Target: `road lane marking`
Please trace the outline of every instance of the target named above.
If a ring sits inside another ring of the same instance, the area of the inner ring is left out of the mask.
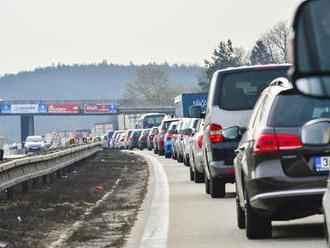
[[[153,199],[151,205],[148,217],[140,245],[141,248],[166,248],[168,239],[169,215],[169,186],[167,177],[164,169],[161,163],[157,159],[152,156],[141,153],[138,153],[149,160],[150,164],[151,164],[154,171],[155,182]]]

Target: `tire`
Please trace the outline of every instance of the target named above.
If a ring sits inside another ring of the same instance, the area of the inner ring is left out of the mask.
[[[184,155],[183,158],[183,162],[185,166],[189,166],[189,158],[188,160],[187,156]]]
[[[171,153],[165,153],[165,158],[171,158]]]
[[[158,154],[158,151],[155,147],[154,150],[154,154]]]
[[[206,175],[207,174],[204,174],[204,178],[205,188],[205,192],[208,194],[210,194],[210,182]]]
[[[271,220],[267,219],[266,217],[262,216],[252,209],[252,207],[250,206],[248,198],[246,197],[245,217],[246,233],[246,237],[249,239],[264,239],[271,238],[272,234],[272,229]]]
[[[237,218],[237,224],[239,229],[244,229],[245,227],[245,211],[241,208],[239,203],[238,196],[236,196],[236,202]]]
[[[210,188],[210,194],[212,198],[224,198],[226,194],[225,189],[225,182],[218,178],[212,178],[211,176],[210,180],[210,184],[209,182]]]
[[[183,161],[183,156],[180,154],[178,154],[177,157],[177,161],[180,163],[184,162]]]
[[[196,167],[195,169],[194,174],[194,182],[197,183],[204,183],[205,178],[204,174],[201,173],[197,171]]]
[[[193,181],[194,181],[194,173],[192,169],[192,168],[191,166],[189,170],[190,172],[190,180]]]

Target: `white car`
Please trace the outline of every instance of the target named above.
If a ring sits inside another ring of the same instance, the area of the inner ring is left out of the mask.
[[[26,154],[30,152],[37,152],[44,151],[46,150],[46,146],[44,141],[42,137],[40,136],[28,136],[26,139],[24,146],[24,149]]]

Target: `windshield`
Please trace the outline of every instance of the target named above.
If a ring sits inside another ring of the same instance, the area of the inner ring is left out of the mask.
[[[40,137],[28,137],[26,140],[26,142],[43,142],[43,139]]]
[[[287,77],[288,68],[283,69],[256,70],[250,71],[241,71],[232,73],[228,73],[223,75],[218,83],[220,86],[219,105],[221,109],[228,110],[252,110],[255,104],[261,93],[275,78],[282,77]]]
[[[159,126],[164,118],[164,115],[160,115],[156,116],[151,116],[145,117],[145,121],[146,125],[145,126],[146,128],[150,128],[155,126]]]
[[[320,118],[330,118],[330,100],[322,100],[310,98],[304,96],[298,95],[278,95],[272,108],[272,109],[268,123],[269,126],[276,127],[300,127],[310,120]]]

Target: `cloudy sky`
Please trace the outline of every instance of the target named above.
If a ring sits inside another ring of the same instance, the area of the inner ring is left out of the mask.
[[[301,0],[130,0],[0,0],[0,75],[7,73],[14,73],[21,70],[28,70],[58,62],[67,64],[100,62],[104,59],[116,63],[127,63],[131,60],[135,63],[162,62],[167,61],[171,63],[193,63],[202,64],[204,58],[208,57],[219,41],[231,38],[236,46],[250,47],[261,33],[282,19],[291,19],[294,9]]]

